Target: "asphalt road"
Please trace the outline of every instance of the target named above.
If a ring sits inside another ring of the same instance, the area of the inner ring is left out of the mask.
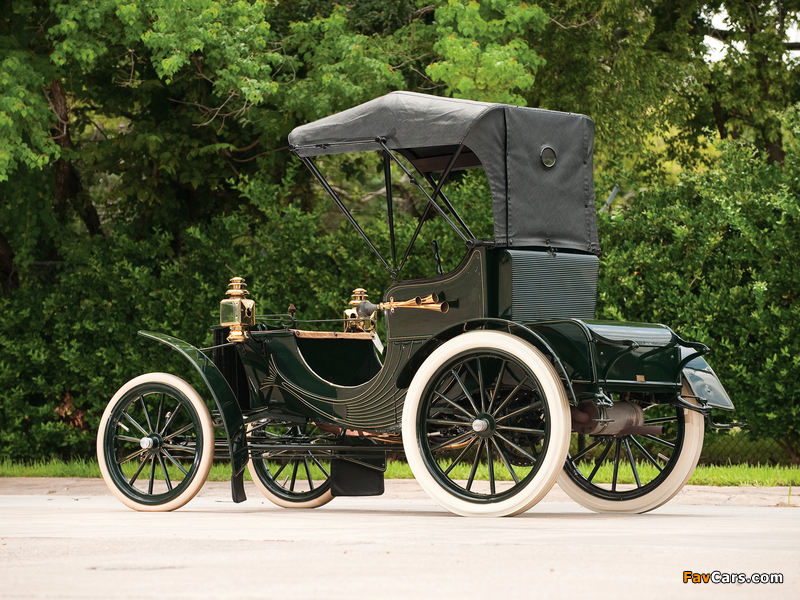
[[[787,506],[788,488],[688,488],[666,506],[643,516],[598,515],[582,509],[556,489],[541,503],[522,516],[502,519],[474,519],[452,516],[427,499],[413,481],[387,483],[387,495],[375,498],[338,498],[322,509],[286,510],[271,505],[248,483],[248,502],[232,504],[227,484],[208,484],[192,502],[174,513],[137,513],[121,505],[98,480],[0,479],[0,598],[172,599],[193,598],[377,599],[412,598],[452,599],[581,598],[800,598],[800,509]],[[743,584],[683,583],[683,573],[782,573],[783,584]]]

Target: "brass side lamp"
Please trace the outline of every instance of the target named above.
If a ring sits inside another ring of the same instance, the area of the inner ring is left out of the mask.
[[[220,301],[220,326],[230,328],[230,334],[226,339],[230,342],[244,342],[249,336],[247,328],[255,325],[255,301],[244,297],[250,294],[246,289],[245,279],[240,277],[230,278],[229,289],[225,294],[229,297]]]
[[[376,311],[374,310],[366,314],[364,310],[358,311],[359,306],[366,302],[368,295],[365,289],[361,288],[357,288],[353,291],[352,300],[348,303],[352,308],[344,310],[345,328],[345,333],[364,332],[370,332],[374,331],[376,324]]]

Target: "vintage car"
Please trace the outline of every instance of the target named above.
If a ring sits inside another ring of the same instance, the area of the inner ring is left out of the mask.
[[[247,466],[258,489],[279,506],[305,508],[322,506],[336,496],[381,495],[387,458],[404,456],[421,487],[441,506],[459,515],[503,516],[521,513],[540,501],[556,482],[575,501],[594,511],[641,513],[663,505],[683,487],[697,464],[712,409],[733,410],[733,405],[706,360],[707,346],[684,340],[666,325],[594,320],[600,255],[593,188],[593,123],[587,116],[398,91],[295,129],[289,136],[290,149],[314,175],[391,275],[393,283],[374,304],[358,283],[336,331],[327,331],[289,315],[259,315],[242,278],[232,278],[214,330],[214,346],[200,349],[168,335],[142,331],[140,335],[174,348],[196,369],[208,389],[197,390],[173,374],[151,373],[132,379],[113,396],[101,420],[97,443],[99,464],[108,487],[127,507],[160,512],[184,506],[202,487],[214,459],[230,459],[233,501],[245,501],[243,474]],[[387,215],[391,233],[390,256],[382,255],[317,167],[321,156],[378,151],[383,162]],[[429,278],[404,280],[398,277],[420,232],[432,215],[447,222],[465,243],[462,263],[445,274],[435,249]],[[457,170],[484,168],[491,192],[494,239],[477,239],[445,193],[446,183]],[[398,260],[393,225],[392,170],[406,177],[428,201],[405,253]],[[381,340],[375,324],[385,318],[385,340]]]

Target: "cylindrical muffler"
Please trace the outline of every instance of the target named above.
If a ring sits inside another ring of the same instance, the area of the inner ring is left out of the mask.
[[[610,407],[603,407],[602,415],[600,408],[594,402],[584,401],[576,407],[571,407],[572,427],[573,431],[581,434],[596,435],[616,435],[622,433],[626,434],[634,428],[641,428],[644,424],[644,411],[638,404],[621,401]]]

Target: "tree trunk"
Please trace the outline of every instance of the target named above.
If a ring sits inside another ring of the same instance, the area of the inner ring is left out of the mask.
[[[782,134],[780,130],[780,124],[778,121],[778,128],[777,133],[773,133],[772,140],[765,134],[764,139],[768,156],[768,164],[777,164],[783,166],[785,159],[785,152],[783,148],[782,138]]]
[[[98,214],[91,201],[85,198],[80,177],[72,161],[60,157],[55,166],[55,196],[57,212],[63,215],[69,202],[75,210],[86,226],[90,236],[103,235]],[[61,83],[58,79],[52,78],[50,89],[50,103],[57,118],[56,131],[54,137],[55,142],[63,149],[73,149],[69,128],[69,109],[65,92]]]

